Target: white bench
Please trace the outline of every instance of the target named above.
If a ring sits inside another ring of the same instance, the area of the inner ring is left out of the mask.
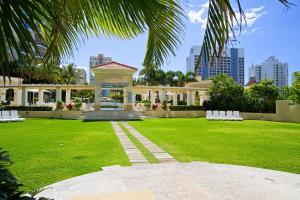
[[[206,113],[206,118],[209,120],[231,120],[240,121],[244,119],[240,117],[239,111],[221,111],[213,110],[215,111],[207,110]]]
[[[18,114],[17,110],[13,110],[9,111],[8,110],[6,111],[1,111],[0,116],[0,122],[13,122],[22,121],[26,120],[24,118],[20,118]]]

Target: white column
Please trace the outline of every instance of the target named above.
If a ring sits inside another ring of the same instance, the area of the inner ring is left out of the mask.
[[[132,92],[132,103],[134,104],[136,101],[136,94]]]
[[[196,99],[196,92],[194,91],[192,91],[192,105],[195,105]]]
[[[177,93],[175,92],[173,92],[173,106],[177,106]]]
[[[23,98],[22,93],[22,89],[17,89],[17,96],[16,100],[17,98],[16,103],[19,107],[20,106],[22,105],[22,96]]]
[[[150,93],[150,97],[151,105],[155,104],[155,99],[156,93],[152,91]]]
[[[192,97],[191,91],[187,91],[187,104],[188,106],[192,105],[192,101],[190,100],[192,100],[191,96]]]
[[[163,103],[166,99],[166,91],[162,91],[161,94],[161,103]]]
[[[56,102],[61,101],[62,97],[61,99],[61,93],[62,95],[61,89],[56,89]]]
[[[28,104],[28,92],[25,87],[24,92],[24,105],[27,106]]]
[[[98,85],[96,85],[95,92],[95,105],[100,105],[101,91],[101,87]]]
[[[180,101],[183,101],[184,99],[184,95],[181,91],[180,96]]]
[[[126,106],[128,105],[128,90],[129,89],[125,88],[123,90],[123,97],[124,101],[123,99],[123,105]]]
[[[7,100],[6,99],[6,89],[0,89],[0,102],[3,101]]]
[[[66,104],[70,104],[71,102],[71,89],[66,89]]]
[[[44,102],[43,100],[44,98],[44,93],[43,89],[39,89],[38,98],[38,106],[42,106]]]

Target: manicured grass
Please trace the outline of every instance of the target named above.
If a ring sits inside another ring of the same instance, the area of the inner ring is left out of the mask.
[[[119,124],[122,129],[126,134],[128,137],[132,142],[141,152],[147,160],[151,163],[159,163],[158,159],[141,143],[124,127],[120,122]]]
[[[119,165],[130,165],[128,159],[112,129],[110,122],[83,122],[76,120],[33,119],[28,119],[24,122],[18,123],[0,123],[0,146],[3,146],[5,150],[9,151],[11,157],[14,162],[13,171],[22,182],[27,186],[31,188],[37,188],[68,178],[100,170],[102,166]]]
[[[193,161],[203,161],[251,166],[270,169],[278,170],[300,174],[300,124],[262,121],[244,121],[240,122],[220,121],[208,121],[203,118],[198,119],[146,119],[142,121],[129,122],[133,126],[148,138],[172,155],[178,160],[186,162]]]

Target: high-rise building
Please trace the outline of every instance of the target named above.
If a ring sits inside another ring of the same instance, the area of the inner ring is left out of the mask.
[[[204,57],[201,61],[200,65],[196,67],[196,71],[192,70],[195,72],[196,76],[200,76],[202,81],[203,80],[207,80],[208,78],[216,76],[220,74],[225,74],[232,77],[235,81],[243,85],[244,85],[244,49],[242,48],[228,48],[223,51],[221,56],[218,58],[214,58],[214,60],[212,63],[208,59],[206,63]]]
[[[76,67],[75,71],[76,75],[76,84],[82,85],[87,82],[87,75],[84,67]]]
[[[105,64],[112,61],[112,58],[110,57],[104,57],[104,55],[103,54],[99,54],[96,56],[90,56],[89,67],[89,73],[88,71],[89,76],[89,80],[88,82],[92,84],[94,83],[94,78],[92,74],[91,73],[91,67],[92,67],[99,64]]]
[[[191,47],[189,55],[186,59],[186,73],[190,72],[194,72],[194,71],[196,67],[197,61],[198,61],[201,49],[201,46],[200,45],[196,45],[192,47]]]
[[[277,86],[280,91],[282,91],[282,89],[284,86],[288,86],[288,65],[287,63],[283,63],[281,62],[273,56],[271,56],[260,65],[256,65],[255,68],[255,79],[258,83],[259,82],[262,80],[267,79],[274,80],[275,85]]]

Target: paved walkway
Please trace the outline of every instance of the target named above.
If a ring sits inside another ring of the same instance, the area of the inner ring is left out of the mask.
[[[143,164],[148,163],[147,159],[145,158],[141,152],[132,142],[128,137],[126,134],[118,124],[117,122],[113,121],[112,120],[112,125],[115,132],[115,133],[120,141],[120,142],[126,153],[128,157],[130,162],[133,164]]]
[[[62,181],[49,186],[42,192],[38,195],[59,200],[74,200],[79,198],[88,200],[95,199],[124,200],[124,198],[112,198],[121,194],[134,195],[132,192],[138,192],[140,195],[131,196],[130,200],[153,199],[151,196],[158,200],[284,200],[300,200],[300,175],[263,169],[239,166],[196,162],[191,163],[174,163],[152,164],[138,165],[127,167],[123,167],[115,166],[103,168],[103,171],[92,173]],[[93,195],[99,198],[92,198],[87,195]],[[149,198],[141,198],[141,195],[147,197]],[[112,195],[110,199],[108,195]]]
[[[142,144],[158,159],[160,163],[172,162],[176,162],[176,160],[170,155],[155,144],[145,137],[139,132],[131,126],[126,122],[122,122],[122,123],[127,130]]]

